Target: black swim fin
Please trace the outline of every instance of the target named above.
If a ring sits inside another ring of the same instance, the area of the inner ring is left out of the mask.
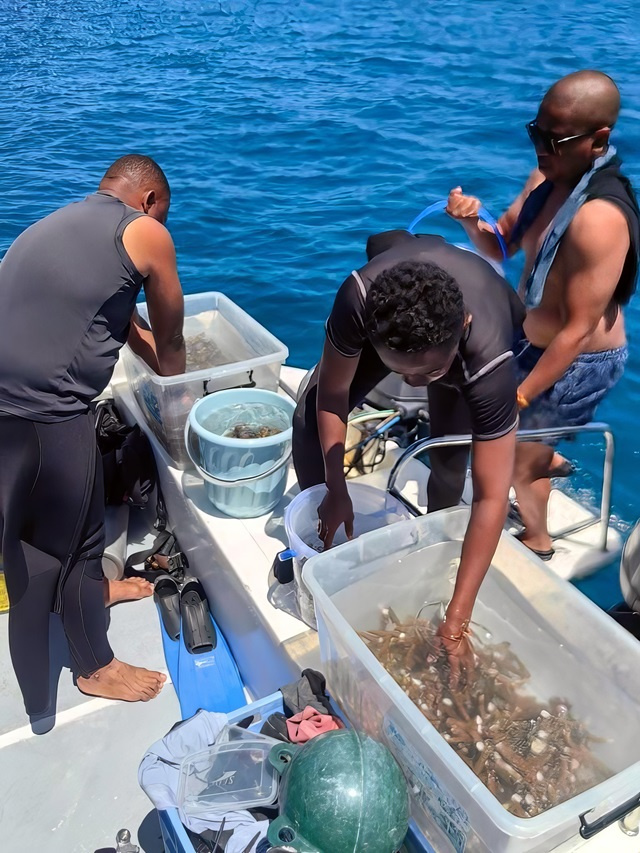
[[[176,689],[183,719],[189,718],[200,709],[225,713],[243,706],[247,703],[241,678],[224,636],[213,621],[202,584],[194,578],[188,578],[182,590],[181,601],[182,631],[178,644],[178,679]]]
[[[168,636],[172,640],[177,640],[180,634],[181,624],[180,601],[180,592],[179,587],[175,579],[168,574],[164,574],[157,578],[154,585],[154,598],[160,614],[164,628]]]
[[[196,655],[208,653],[216,649],[218,641],[217,633],[212,620],[206,595],[200,581],[194,578],[187,579],[181,591],[180,606],[182,622],[182,638],[187,651],[191,654]]]

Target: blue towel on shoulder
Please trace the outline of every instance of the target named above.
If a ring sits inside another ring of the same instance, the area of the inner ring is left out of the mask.
[[[603,156],[595,160],[591,170],[584,175],[556,214],[537,257],[524,289],[524,298],[525,304],[528,309],[537,307],[541,301],[547,277],[557,253],[561,239],[576,213],[586,200],[588,185],[594,175],[609,163],[616,156],[616,150],[611,144]]]

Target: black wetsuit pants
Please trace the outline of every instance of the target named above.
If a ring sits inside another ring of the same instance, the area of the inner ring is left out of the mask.
[[[0,413],[0,543],[10,604],[9,635],[11,658],[29,715],[43,713],[49,708],[51,701],[49,678],[49,613],[61,613],[64,629],[78,674],[87,676],[109,663],[114,657],[107,638],[101,558],[104,547],[104,498],[101,460],[97,450],[93,415],[88,413],[57,423],[39,423]]]
[[[300,488],[305,489],[325,481],[324,462],[319,438],[316,409],[318,368],[300,398],[293,418],[293,461]],[[468,447],[434,449],[429,455],[431,471],[428,484],[428,507],[430,511],[458,505],[464,486],[469,453]],[[435,383],[428,386],[428,396],[431,437],[467,434],[471,432],[471,426],[469,410],[459,389]],[[366,345],[362,352],[355,376],[351,384],[349,406],[350,410],[362,403],[369,392],[390,372],[378,357],[372,346]]]

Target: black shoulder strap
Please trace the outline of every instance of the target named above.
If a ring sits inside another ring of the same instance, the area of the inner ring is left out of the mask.
[[[553,185],[550,181],[546,180],[534,189],[526,199],[514,226],[509,241],[510,245],[518,246],[521,242],[526,232],[531,226],[543,208],[553,188]]]
[[[188,562],[174,533],[167,529],[167,514],[163,496],[158,483],[157,489],[155,530],[157,534],[152,544],[149,548],[130,555],[125,563],[124,572],[125,577],[143,577],[147,580],[153,581],[158,575],[159,571],[167,572],[180,580],[184,577],[184,573],[188,566]],[[143,566],[137,570],[135,566]]]
[[[640,257],[640,211],[635,193],[629,180],[620,170],[620,161],[617,157],[593,176],[587,188],[587,200],[602,199],[612,202],[621,210],[627,221],[630,239],[630,247],[614,297],[615,301],[620,305],[626,305],[635,291]]]

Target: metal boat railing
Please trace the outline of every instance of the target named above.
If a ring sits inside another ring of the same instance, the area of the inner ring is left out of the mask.
[[[570,426],[531,430],[522,430],[517,433],[517,441],[553,439],[580,434],[598,434],[603,437],[605,444],[602,491],[599,514],[551,533],[551,538],[555,540],[564,538],[594,525],[600,524],[599,549],[606,551],[611,512],[611,497],[615,448],[613,434],[608,424],[596,422],[580,426]],[[473,440],[471,435],[450,436],[422,439],[412,444],[404,451],[391,470],[386,490],[403,503],[413,515],[421,515],[422,511],[402,495],[396,486],[399,474],[408,461],[434,449],[446,447],[470,446]]]

